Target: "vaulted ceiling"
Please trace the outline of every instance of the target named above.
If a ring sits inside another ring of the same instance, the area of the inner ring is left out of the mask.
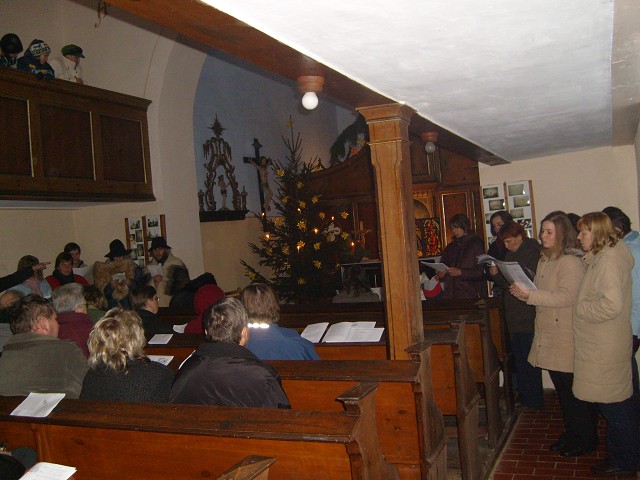
[[[597,147],[633,143],[640,116],[640,2],[633,0],[492,0],[486,1],[400,0],[393,2],[381,0],[281,0],[273,3],[256,0],[206,0],[215,9],[197,0],[111,0],[111,4],[130,11],[194,39],[230,53],[292,80],[305,73],[322,73],[326,78],[325,93],[354,107],[394,102],[406,103],[419,113],[411,126],[415,131],[440,130],[439,142],[473,158],[491,164]]]

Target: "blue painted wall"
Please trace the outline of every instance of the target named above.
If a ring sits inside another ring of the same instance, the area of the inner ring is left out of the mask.
[[[203,65],[194,103],[194,144],[198,185],[196,190],[204,190],[205,172],[202,144],[214,135],[210,128],[216,117],[225,129],[222,136],[230,145],[240,191],[245,187],[248,193],[247,206],[250,211],[260,212],[257,168],[243,162],[243,157],[254,156],[253,139],[257,137],[262,145],[261,154],[276,160],[284,161],[287,152],[281,137],[290,138],[290,132],[285,125],[292,117],[294,133],[300,131],[302,142],[302,157],[305,162],[318,155],[328,167],[329,149],[339,133],[355,119],[355,112],[337,104],[325,95],[319,95],[320,103],[314,111],[307,111],[301,105],[296,83],[257,68],[219,51],[212,50]],[[214,197],[220,209],[221,197],[218,189],[214,187]],[[272,171],[269,175],[272,190],[275,195],[276,189]],[[227,204],[231,204],[230,190]]]

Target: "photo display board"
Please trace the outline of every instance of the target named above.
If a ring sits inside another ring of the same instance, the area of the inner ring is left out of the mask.
[[[150,215],[146,216],[125,218],[126,242],[127,249],[131,249],[131,259],[142,268],[145,268],[150,259],[149,250],[153,238],[160,236],[166,238],[165,214],[160,215]]]
[[[503,210],[509,212],[515,221],[522,224],[529,238],[537,238],[535,215],[532,187],[532,182],[529,180],[521,180],[500,184],[482,185],[483,208],[486,224],[487,246],[491,244],[496,239],[491,235],[490,222],[491,216],[497,211]]]

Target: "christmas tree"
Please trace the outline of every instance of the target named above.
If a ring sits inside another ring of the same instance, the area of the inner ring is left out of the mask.
[[[253,281],[266,283],[276,290],[282,300],[287,302],[310,303],[333,297],[340,284],[340,262],[348,259],[351,236],[341,228],[341,222],[345,222],[350,215],[345,211],[340,212],[337,218],[327,213],[321,206],[321,193],[309,191],[308,181],[313,172],[322,165],[318,157],[306,163],[302,161],[302,144],[299,131],[295,137],[291,118],[286,126],[290,131],[290,139],[282,137],[287,153],[285,162],[275,161],[273,165],[277,185],[277,195],[274,204],[279,216],[263,218],[264,232],[259,245],[253,243],[249,245],[254,254],[260,256],[259,265],[271,268],[271,278],[267,278],[243,261],[247,276]]]

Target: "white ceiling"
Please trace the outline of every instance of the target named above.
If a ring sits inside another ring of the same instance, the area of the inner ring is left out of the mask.
[[[615,144],[631,144],[638,125],[640,94],[640,2],[636,0],[399,0],[281,0],[274,2],[259,0],[204,0],[208,3],[337,71],[382,94],[413,107],[424,117],[509,161]]]

